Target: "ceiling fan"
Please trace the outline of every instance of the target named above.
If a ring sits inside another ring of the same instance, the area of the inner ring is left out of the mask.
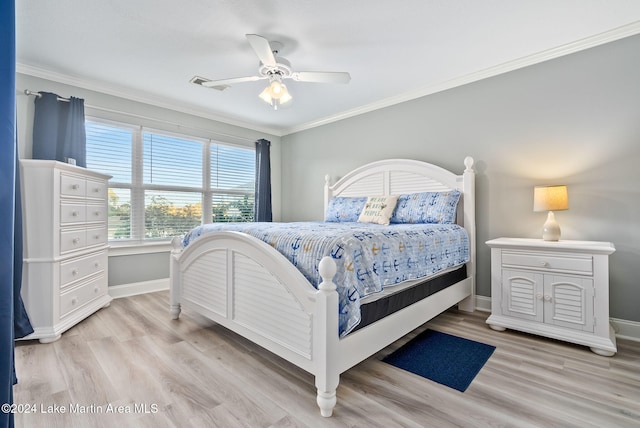
[[[293,71],[291,64],[287,59],[276,55],[283,46],[277,42],[270,43],[264,37],[254,34],[246,34],[247,39],[260,61],[258,75],[217,80],[210,80],[197,76],[191,79],[191,82],[205,87],[223,90],[233,84],[268,79],[270,84],[258,96],[277,110],[278,105],[285,104],[293,99],[283,82],[284,78],[302,82],[331,83],[348,83],[352,77],[346,72]]]

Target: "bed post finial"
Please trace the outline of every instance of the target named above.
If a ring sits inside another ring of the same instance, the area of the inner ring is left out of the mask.
[[[323,257],[318,266],[318,270],[323,280],[318,287],[321,290],[326,290],[331,291],[336,290],[336,285],[332,282],[333,278],[337,271],[337,268],[335,263],[331,257],[327,256]]]
[[[465,157],[464,162],[465,168],[466,166],[465,172],[471,172],[474,163],[474,159],[470,156],[466,156],[468,157]]]

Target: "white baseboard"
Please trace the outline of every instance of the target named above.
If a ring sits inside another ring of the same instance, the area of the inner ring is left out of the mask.
[[[115,299],[125,297],[158,291],[167,290],[169,289],[169,278],[126,284],[111,286],[108,287],[108,294]]]
[[[491,312],[491,298],[489,297],[476,295],[476,310],[484,312]]]
[[[169,289],[169,278],[128,284],[112,286],[108,288],[109,295],[115,299],[130,296]],[[617,338],[640,342],[640,322],[611,318],[610,320],[613,326]],[[476,295],[476,310],[484,312],[491,312],[491,297]]]
[[[616,338],[625,339],[633,341],[640,342],[640,322],[619,319],[611,318],[610,320],[615,332]]]
[[[640,322],[619,319],[611,318],[610,320],[615,332],[616,338],[640,342]],[[491,298],[489,297],[476,295],[476,310],[484,312],[491,312]]]

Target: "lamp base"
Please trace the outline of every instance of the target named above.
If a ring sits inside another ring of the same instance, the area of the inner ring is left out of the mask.
[[[546,241],[557,241],[560,239],[561,233],[560,227],[555,218],[553,211],[549,211],[547,219],[543,226],[543,233],[542,238]]]

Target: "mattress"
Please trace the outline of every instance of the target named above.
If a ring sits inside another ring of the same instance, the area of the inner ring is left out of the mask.
[[[404,287],[400,287],[396,290],[389,290],[385,293],[381,293],[372,299],[362,299],[360,309],[360,321],[358,325],[351,330],[352,332],[365,327],[408,306],[447,288],[463,280],[467,277],[466,265],[449,270],[449,271]]]

